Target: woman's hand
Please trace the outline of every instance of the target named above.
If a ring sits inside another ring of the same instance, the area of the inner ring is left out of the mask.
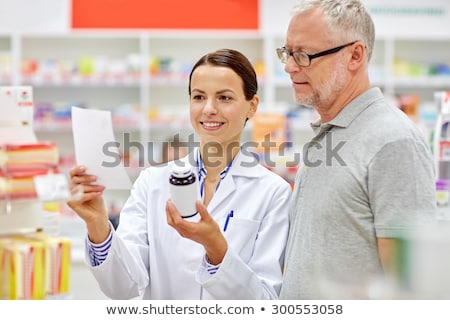
[[[82,166],[76,166],[70,170],[70,186],[73,193],[77,188],[82,188],[82,194],[81,199],[71,200],[67,201],[68,206],[76,212],[85,222],[87,227],[90,240],[95,243],[100,243],[104,241],[109,234],[110,230],[108,215],[102,195],[105,188],[104,186],[94,184],[97,178],[93,175],[86,174],[86,167]]]
[[[192,222],[182,218],[175,206],[169,199],[166,205],[167,222],[171,226],[183,237],[190,239],[203,245],[205,249],[207,258],[212,265],[217,265],[221,263],[228,247],[226,240],[217,223],[209,214],[203,204],[199,201],[196,202],[196,208],[200,215],[200,220],[197,222]]]

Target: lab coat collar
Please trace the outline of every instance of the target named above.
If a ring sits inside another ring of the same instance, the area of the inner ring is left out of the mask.
[[[238,153],[232,163],[232,165],[227,174],[221,182],[219,188],[211,200],[208,206],[208,211],[211,212],[225,200],[234,192],[236,191],[236,186],[234,178],[236,176],[241,176],[249,178],[257,178],[261,176],[261,170],[263,169],[259,164],[258,166],[258,161],[252,154],[245,150],[243,152],[241,149]],[[193,150],[194,154],[189,158],[189,154],[184,160],[193,159],[197,160],[198,150]]]
[[[259,166],[259,162],[255,156],[254,156],[246,150],[242,151],[242,149],[236,156],[230,169],[229,174],[236,176],[242,176],[246,177],[251,178],[259,177],[261,175],[260,171],[261,167]]]
[[[261,167],[257,165],[260,163],[257,158],[251,153],[247,150],[240,150],[235,157],[227,175],[243,176],[247,177],[252,178],[260,176]],[[197,164],[198,163],[197,158],[199,155],[198,148],[196,148],[192,153],[183,158],[182,161],[189,162],[198,169]],[[195,161],[191,161],[192,158]]]

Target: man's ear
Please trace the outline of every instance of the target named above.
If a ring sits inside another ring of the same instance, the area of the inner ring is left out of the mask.
[[[349,63],[349,68],[352,70],[359,68],[362,64],[366,62],[367,52],[365,45],[362,42],[358,41],[351,47],[352,51],[351,59]]]

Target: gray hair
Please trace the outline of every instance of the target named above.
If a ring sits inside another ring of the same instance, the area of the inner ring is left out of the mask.
[[[373,21],[365,6],[358,0],[301,0],[298,4],[294,6],[291,13],[295,15],[315,9],[321,9],[325,16],[328,27],[328,33],[335,45],[340,45],[343,40],[349,42],[359,40],[365,44],[367,52],[367,59],[370,61],[373,49],[375,37],[375,30]]]

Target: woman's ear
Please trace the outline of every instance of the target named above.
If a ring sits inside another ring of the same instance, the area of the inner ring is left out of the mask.
[[[251,119],[253,117],[257,110],[259,103],[259,98],[257,95],[253,95],[255,96],[249,101],[250,105],[250,107],[247,113],[247,119]]]

